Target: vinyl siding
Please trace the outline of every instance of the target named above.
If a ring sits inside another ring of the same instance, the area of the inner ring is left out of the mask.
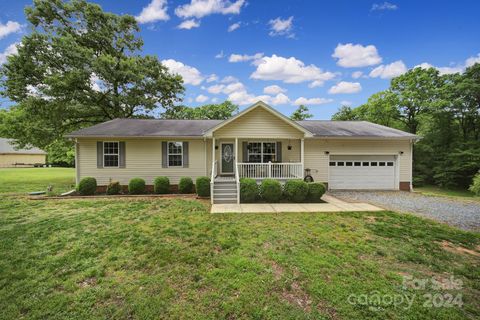
[[[214,137],[219,138],[233,138],[237,137],[242,138],[282,138],[289,139],[300,138],[304,136],[304,133],[268,111],[259,107],[247,113],[224,126],[213,133]]]
[[[35,164],[45,164],[46,162],[46,155],[28,154],[0,154],[0,167],[15,167],[15,164],[22,163],[26,165],[24,166],[32,166]]]
[[[328,167],[329,155],[324,154],[326,150],[332,155],[346,155],[350,154],[355,155],[365,155],[384,154],[398,155],[400,181],[402,182],[411,180],[410,142],[402,140],[345,140],[341,139],[335,140],[310,139],[305,141],[305,168],[313,169],[311,173],[315,181],[328,182]],[[400,150],[404,153],[399,155]]]
[[[134,139],[122,139],[126,144],[126,168],[97,168],[97,162],[96,141],[102,141],[97,139],[93,140],[79,139],[79,151],[80,179],[87,176],[96,177],[98,185],[107,185],[110,180],[115,180],[126,186],[131,178],[138,177],[145,179],[146,183],[149,185],[153,184],[154,177],[163,176],[167,176],[170,180],[170,184],[178,184],[180,177],[190,177],[194,180],[200,176],[205,176],[206,171],[205,156],[205,144],[203,140],[175,139],[178,141],[189,141],[189,167],[162,168],[162,154],[161,141],[168,141],[164,139],[146,139],[142,140]],[[112,139],[107,139],[104,141],[112,141]]]

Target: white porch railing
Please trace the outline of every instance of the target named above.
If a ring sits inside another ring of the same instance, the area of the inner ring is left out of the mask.
[[[211,204],[213,204],[214,198],[213,200],[214,192],[214,181],[217,176],[217,169],[218,161],[216,160],[212,162],[212,166],[210,184],[210,192]]]
[[[303,163],[270,163],[238,163],[238,174],[239,178],[248,177],[246,178],[261,179],[271,178],[274,179],[303,179]]]

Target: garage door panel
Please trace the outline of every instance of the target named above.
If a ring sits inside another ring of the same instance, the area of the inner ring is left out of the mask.
[[[358,156],[354,155],[350,156],[346,155],[340,156],[331,156],[330,161],[332,165],[329,166],[329,189],[395,189],[395,157],[382,155],[376,156]],[[345,162],[362,162],[362,166],[346,166]],[[379,166],[379,162],[385,162],[385,166]],[[343,162],[343,166],[337,166],[339,161]],[[387,166],[388,161],[394,166]],[[371,166],[372,161],[377,165],[375,166]],[[368,162],[369,165],[363,165],[364,162]]]

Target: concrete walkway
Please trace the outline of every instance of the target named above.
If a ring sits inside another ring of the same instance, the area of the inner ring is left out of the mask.
[[[384,209],[375,206],[367,203],[349,203],[329,195],[325,195],[321,198],[327,203],[275,203],[269,204],[261,203],[239,204],[213,204],[211,208],[211,213],[269,213],[292,212],[336,212],[359,211],[383,211]]]

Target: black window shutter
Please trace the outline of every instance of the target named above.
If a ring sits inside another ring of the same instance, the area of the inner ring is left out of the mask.
[[[166,141],[162,141],[162,168],[166,168],[168,167],[167,156],[167,143]]]
[[[125,141],[120,141],[119,144],[119,167],[121,168],[125,168],[126,166],[126,159]]]
[[[242,147],[243,153],[242,151],[243,155],[242,154],[243,161],[244,163],[248,162],[248,142],[244,141],[243,143],[242,141]]]
[[[97,141],[97,168],[103,168],[103,156],[104,152],[103,147],[103,142],[101,141]]]
[[[183,142],[183,166],[184,168],[188,168],[189,166],[189,142]]]
[[[278,141],[277,143],[276,141],[276,161],[278,162],[282,162],[282,142]]]

